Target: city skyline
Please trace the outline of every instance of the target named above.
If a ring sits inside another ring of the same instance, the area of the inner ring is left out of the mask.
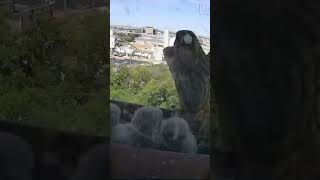
[[[163,30],[167,29],[170,31],[175,32],[179,30],[186,29],[191,30],[198,35],[203,36],[210,37],[210,0],[163,0],[159,1],[141,0],[111,0],[110,21],[110,25],[120,25],[127,26],[140,27],[151,26],[157,29]]]
[[[150,25],[142,26],[127,25],[119,24],[110,24],[111,28],[111,29],[115,27],[121,27],[140,28],[152,27],[153,28],[156,30],[160,31],[164,33],[167,30],[169,30],[170,33],[175,33],[178,31],[174,31],[167,29],[163,29],[151,26]],[[208,35],[201,35],[197,34],[197,36],[207,38],[211,39],[210,38],[210,34]]]

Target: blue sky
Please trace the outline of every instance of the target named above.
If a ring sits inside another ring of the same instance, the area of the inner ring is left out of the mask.
[[[198,35],[210,36],[210,0],[110,0],[110,21],[111,25],[118,25],[145,26],[151,26],[162,29],[162,30],[167,29],[174,31],[185,29],[192,30]]]

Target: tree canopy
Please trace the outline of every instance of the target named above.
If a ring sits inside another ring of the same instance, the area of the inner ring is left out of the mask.
[[[167,65],[152,65],[150,66],[123,67],[122,67],[117,71],[111,71],[110,78],[110,98],[116,100],[139,104],[156,106],[167,109],[178,109],[179,105],[178,98],[175,86],[169,70]],[[110,67],[113,69],[113,66]]]
[[[108,64],[106,58],[106,39],[107,35],[106,30],[108,17],[102,11],[96,10],[85,10],[63,16],[50,20],[41,20],[39,26],[29,30],[20,33],[12,31],[6,20],[7,14],[0,16],[0,32],[7,35],[0,37],[0,111],[1,119],[10,120],[17,120],[32,124],[43,125],[51,128],[64,129],[88,134],[101,135],[106,135],[107,124],[106,120],[107,94],[107,86],[108,80],[107,76],[108,68]]]

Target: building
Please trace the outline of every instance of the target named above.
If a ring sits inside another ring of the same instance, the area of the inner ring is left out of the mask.
[[[154,52],[153,55],[154,58],[153,62],[154,64],[158,64],[163,63],[164,59],[163,50],[163,46],[159,45],[161,46],[158,45],[154,45],[153,52]]]
[[[145,27],[145,33],[148,34],[153,35],[154,33],[154,28],[152,27]]]
[[[138,34],[142,34],[144,30],[143,29],[143,28],[134,27],[128,26],[111,26],[111,29],[118,33],[127,33]]]
[[[165,30],[163,37],[164,41],[164,47],[168,47],[169,46],[170,38],[169,34],[169,30]]]
[[[175,39],[176,37],[174,33],[169,32],[169,30],[165,30],[163,37],[164,45],[163,43],[164,48],[169,46],[173,46],[174,44]]]
[[[110,30],[110,49],[114,49],[115,47],[116,39],[114,35],[114,31],[112,30]]]
[[[139,34],[147,36],[152,36],[159,37],[161,36],[162,32],[152,27],[146,26],[148,27],[139,27],[125,26],[115,25],[111,25],[111,29],[112,29],[116,32],[120,33],[133,34]]]
[[[163,49],[169,46],[173,46],[176,38],[176,32],[170,32],[168,29],[163,31],[157,30],[152,27],[148,27],[142,28],[127,26],[111,26],[110,35],[110,49],[114,50],[115,56],[128,56],[139,61],[145,61],[147,60],[153,64],[157,64],[166,63],[164,59]],[[134,42],[131,42],[127,47],[123,46],[119,47],[116,47],[115,43],[117,39],[114,33],[124,33],[133,34],[137,33],[139,36],[135,38]],[[206,54],[210,51],[210,38],[198,36],[199,41],[203,49]]]

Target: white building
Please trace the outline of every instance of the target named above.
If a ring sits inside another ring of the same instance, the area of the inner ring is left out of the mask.
[[[165,30],[163,38],[164,44],[163,43],[164,48],[169,46],[173,46],[175,39],[176,38],[175,35],[171,35],[169,31],[170,30]]]
[[[154,61],[153,62],[154,64],[158,64],[163,63],[164,60],[163,47],[164,46],[154,45],[153,52]]]
[[[167,28],[164,33],[163,40],[164,38],[164,47],[168,47],[169,46],[170,38],[169,31]]]
[[[176,38],[177,37],[173,36],[171,38],[170,36],[169,42],[169,46],[173,46],[174,44],[174,42]]]
[[[153,27],[145,27],[145,32],[146,34],[150,34],[153,35],[154,34],[154,30]]]
[[[114,35],[114,31],[112,30],[110,30],[110,49],[114,49],[115,47],[115,45],[116,39]]]

